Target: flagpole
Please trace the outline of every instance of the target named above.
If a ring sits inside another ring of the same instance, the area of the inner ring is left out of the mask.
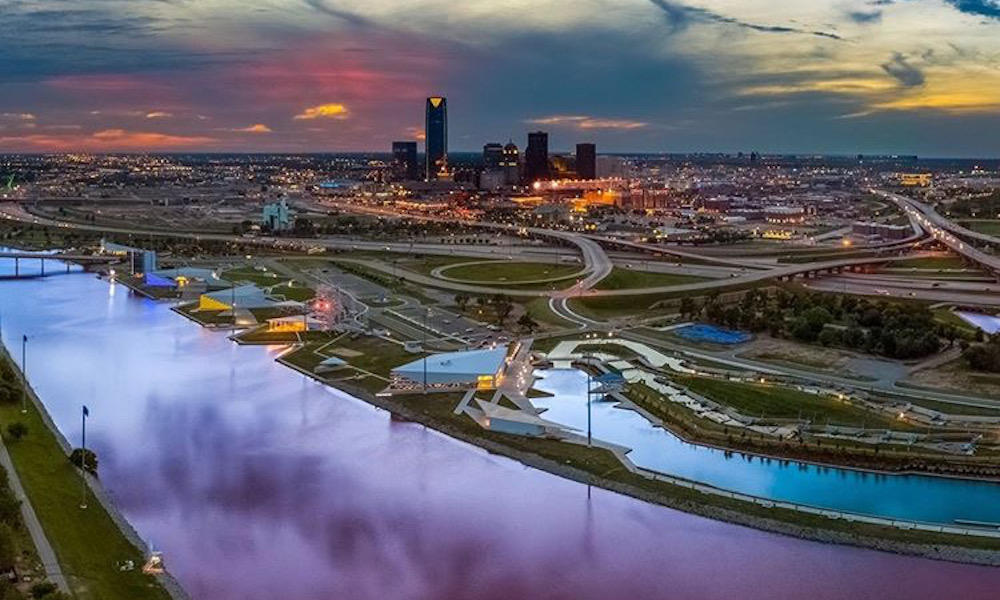
[[[26,345],[29,337],[25,334],[22,338],[22,352],[21,371],[23,387],[22,392],[22,408],[21,410],[22,414],[27,413],[27,396],[29,384],[28,384],[26,368]]]
[[[87,509],[87,496],[86,492],[87,488],[86,475],[86,423],[89,410],[84,404],[82,411],[82,440],[81,463],[82,476],[81,480],[82,484],[81,489],[81,500],[80,509]]]

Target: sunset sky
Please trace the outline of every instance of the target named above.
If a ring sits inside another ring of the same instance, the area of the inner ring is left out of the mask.
[[[902,153],[941,156],[1000,156],[1000,0],[537,0],[7,0],[0,4],[0,151],[330,151],[387,150],[391,141],[422,136],[424,97],[433,93],[448,96],[452,149],[477,150],[487,141],[523,143],[528,130],[549,130],[554,149],[566,149],[578,141],[596,141],[601,151],[735,151],[845,153]]]

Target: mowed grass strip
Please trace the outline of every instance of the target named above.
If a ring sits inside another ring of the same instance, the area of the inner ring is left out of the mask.
[[[128,541],[102,506],[88,491],[86,509],[81,509],[82,480],[33,404],[28,402],[28,412],[22,415],[19,403],[0,405],[0,428],[5,429],[11,422],[20,421],[28,426],[28,435],[16,442],[8,442],[8,450],[29,499],[57,556],[63,571],[77,598],[83,600],[164,600],[170,597],[154,578],[139,571],[144,559],[143,553]],[[127,572],[119,571],[115,566],[125,560],[133,560],[137,570]]]
[[[892,263],[891,267],[898,268],[940,269],[961,269],[969,267],[962,258],[956,255],[943,255],[941,256],[935,256],[919,257]]]
[[[512,284],[553,279],[569,278],[581,272],[582,268],[580,264],[557,264],[522,262],[506,262],[496,261],[488,263],[463,265],[446,269],[441,272],[443,276],[453,279],[486,283],[505,283]]]
[[[608,276],[597,284],[596,289],[603,290],[620,290],[672,286],[703,282],[708,278],[691,275],[637,271],[615,267]]]

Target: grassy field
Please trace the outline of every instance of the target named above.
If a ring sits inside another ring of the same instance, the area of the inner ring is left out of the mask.
[[[77,598],[84,600],[119,600],[168,599],[168,595],[154,579],[137,571],[121,572],[114,565],[129,559],[140,565],[144,562],[142,552],[130,544],[98,501],[88,492],[88,509],[80,509],[82,484],[81,479],[34,405],[28,402],[28,413],[22,415],[19,403],[0,405],[0,429],[18,420],[28,426],[28,434],[22,440],[8,444],[9,451],[25,490]]]
[[[973,231],[989,235],[1000,236],[1000,220],[965,220],[958,222],[963,226]]]
[[[946,325],[951,325],[960,331],[971,336],[975,335],[976,328],[957,315],[949,308],[937,308],[932,311],[936,321]]]
[[[582,270],[579,265],[552,264],[527,262],[515,262],[495,261],[487,264],[472,264],[445,269],[441,274],[446,277],[470,282],[514,284],[554,279],[571,278]]]
[[[892,263],[893,268],[944,269],[962,269],[967,267],[961,257],[952,255],[947,256],[937,256],[916,258]]]
[[[224,272],[221,276],[224,280],[236,283],[251,283],[270,290],[270,294],[277,296],[282,296],[287,300],[302,302],[312,299],[315,295],[315,291],[308,287],[297,284],[286,277],[279,276],[272,271],[263,272],[248,268],[241,268]]]
[[[596,289],[605,290],[616,290],[671,286],[702,282],[708,279],[698,276],[638,271],[615,267],[610,275],[597,284]]]
[[[314,341],[308,343],[298,350],[284,356],[283,360],[312,374],[321,361],[330,357],[339,357],[347,363],[348,367],[326,373],[321,376],[327,383],[336,386],[341,382],[374,394],[387,387],[391,368],[422,358],[425,354],[407,352],[401,345],[375,337],[361,337],[353,339],[345,335],[332,342]]]
[[[784,419],[811,418],[815,421],[851,426],[872,425],[879,423],[886,426],[890,421],[861,409],[828,397],[805,393],[794,389],[765,384],[751,384],[696,377],[674,376],[673,380],[694,392],[717,402],[730,406],[745,415],[765,418]]]

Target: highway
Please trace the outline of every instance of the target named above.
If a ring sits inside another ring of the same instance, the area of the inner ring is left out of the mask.
[[[995,274],[1000,276],[1000,258],[983,252],[970,243],[963,240],[963,236],[989,243],[1000,244],[1000,239],[983,234],[977,233],[955,224],[938,213],[932,208],[920,202],[901,195],[885,191],[871,190],[871,191],[895,202],[912,218],[916,218],[927,231],[932,235],[934,239],[945,245],[950,249]]]

